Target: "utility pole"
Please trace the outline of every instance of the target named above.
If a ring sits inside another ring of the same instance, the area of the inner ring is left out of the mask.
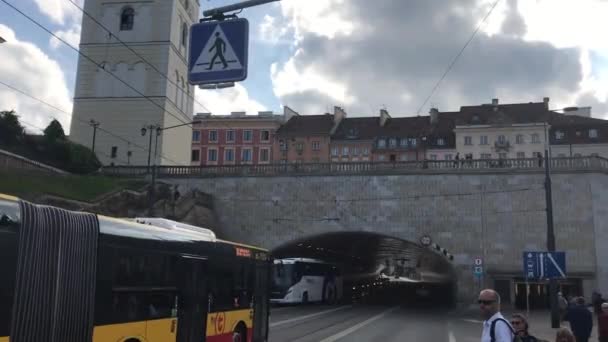
[[[546,209],[547,231],[547,252],[556,252],[556,245],[554,229],[552,198],[552,184],[550,172],[550,168],[551,158],[549,148],[549,141],[547,138],[548,133],[547,130],[547,123],[545,123],[545,189]],[[549,281],[549,296],[551,312],[551,324],[552,328],[560,328],[560,318],[557,295],[558,289],[558,284],[556,279],[551,278]]]
[[[100,125],[100,123],[92,119],[91,119],[89,123],[89,125],[93,127],[93,132],[92,145],[91,149],[93,153],[95,152],[96,134],[97,129]]]

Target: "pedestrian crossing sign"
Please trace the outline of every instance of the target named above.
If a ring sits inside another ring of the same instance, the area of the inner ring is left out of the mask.
[[[241,81],[247,78],[248,46],[249,25],[247,19],[229,19],[231,20],[205,22],[193,25],[190,32],[189,67],[188,77],[189,83],[194,85],[213,84]]]

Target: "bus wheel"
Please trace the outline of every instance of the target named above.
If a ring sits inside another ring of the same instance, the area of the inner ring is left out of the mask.
[[[233,336],[232,341],[235,342],[247,342],[246,331],[242,324],[239,324],[233,333]]]
[[[305,292],[302,297],[302,303],[304,304],[308,304],[309,299],[308,298],[308,294],[309,293]]]

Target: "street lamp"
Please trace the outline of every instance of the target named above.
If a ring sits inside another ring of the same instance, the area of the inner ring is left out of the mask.
[[[194,124],[198,124],[202,121],[198,120],[190,122],[168,127],[160,127],[160,125],[154,125],[144,126],[141,130],[142,136],[145,136],[148,130],[150,133],[149,151],[148,162],[148,170],[150,166],[150,156],[152,140],[152,132],[155,131],[156,132],[154,157],[154,163],[152,171],[152,176],[150,192],[149,209],[149,215],[152,215],[154,201],[155,201],[156,172],[157,148],[158,142],[158,138],[163,131],[185,126],[189,126]]]

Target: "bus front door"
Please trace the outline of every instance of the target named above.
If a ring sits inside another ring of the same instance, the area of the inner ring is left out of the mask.
[[[180,274],[180,278],[178,305],[177,342],[198,342],[205,341],[205,336],[207,316],[206,272],[206,260],[201,258],[183,256],[180,260],[180,264],[179,268]]]

